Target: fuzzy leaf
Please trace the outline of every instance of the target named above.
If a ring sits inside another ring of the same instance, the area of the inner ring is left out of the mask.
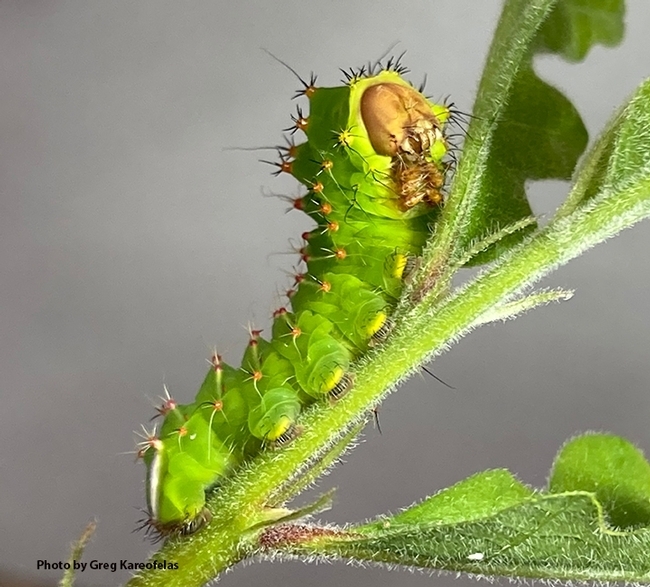
[[[578,61],[583,60],[590,48],[597,43],[607,46],[614,46],[622,40],[624,33],[624,21],[625,5],[624,0],[564,0],[558,4],[553,12],[540,31],[538,41],[540,49],[560,54],[567,60]]]
[[[592,10],[583,6],[589,0],[508,0],[495,35],[479,90],[462,157],[437,237],[432,244],[432,260],[426,264],[430,272],[443,265],[450,251],[469,248],[473,243],[532,214],[525,190],[527,179],[569,179],[587,143],[588,135],[579,113],[563,94],[536,76],[532,63],[535,52],[553,52],[574,60],[583,57],[596,42],[613,44],[621,39],[624,8],[622,0],[598,0]],[[493,259],[535,230],[533,225],[503,239],[475,257],[469,264],[476,265]]]
[[[453,486],[442,491],[433,497],[411,507],[387,519],[373,524],[377,528],[394,528],[400,525],[421,524],[423,520],[434,521],[438,524],[448,524],[484,518],[517,504],[532,495],[532,491],[517,480],[506,470],[502,469],[479,473]]]
[[[492,156],[486,164],[481,179],[481,193],[470,217],[472,231],[463,238],[482,236],[499,228],[515,222],[532,214],[525,190],[525,182],[529,179],[569,179],[578,160],[587,145],[588,135],[579,113],[567,98],[559,91],[537,77],[529,61],[520,70],[514,82],[510,99],[493,137]],[[534,230],[534,225],[500,240],[487,251],[474,258],[470,264],[475,265],[487,262]]]
[[[550,493],[560,493],[570,491],[585,491],[593,493],[604,508],[608,521],[612,526],[625,529],[650,527],[650,465],[640,450],[627,440],[613,435],[594,434],[579,437],[566,444],[555,461],[549,485]]]
[[[586,435],[568,443],[557,458],[550,493],[533,493],[505,471],[490,471],[476,475],[394,516],[384,517],[372,523],[338,530],[303,527],[302,533],[283,531],[284,542],[273,544],[273,549],[309,557],[318,556],[411,566],[492,576],[565,580],[626,581],[650,584],[650,486],[650,465],[630,443],[614,435]],[[622,531],[608,525],[606,515],[630,510],[625,507],[633,502],[635,506],[635,531]]]
[[[648,189],[643,187],[650,181],[650,80],[646,80],[635,92],[631,98],[612,119],[586,158],[577,175],[574,186],[569,196],[556,214],[551,224],[556,224],[571,214],[579,213],[602,198],[613,198],[634,197],[637,192],[640,197]]]

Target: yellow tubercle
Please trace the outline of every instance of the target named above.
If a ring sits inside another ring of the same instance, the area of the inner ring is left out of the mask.
[[[344,376],[345,372],[343,368],[338,366],[333,369],[331,373],[327,376],[323,382],[323,392],[329,392],[337,386]]]
[[[383,311],[379,311],[369,323],[367,327],[366,333],[369,338],[373,337],[376,333],[380,331],[385,324],[388,318],[387,314]]]
[[[270,430],[267,435],[266,440],[273,442],[278,440],[282,436],[290,430],[293,424],[292,420],[286,416],[282,416]]]
[[[408,262],[408,257],[402,253],[396,252],[387,258],[385,262],[386,271],[389,277],[397,279],[402,279],[405,270]]]

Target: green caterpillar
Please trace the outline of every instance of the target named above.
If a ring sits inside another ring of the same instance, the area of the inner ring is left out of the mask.
[[[291,132],[303,131],[307,142],[282,148],[277,173],[291,173],[308,191],[294,201],[294,207],[307,213],[317,226],[305,235],[300,254],[306,268],[288,293],[292,309],[281,308],[274,313],[271,340],[262,339],[259,331],[252,331],[240,368],[229,367],[215,352],[210,369],[193,403],[180,406],[168,395],[158,413],[164,418],[159,431],[145,432],[137,454],[146,462],[148,519],[144,524],[160,535],[193,533],[211,517],[205,506],[206,492],[262,449],[278,449],[300,434],[300,412],[317,401],[335,401],[349,391],[354,382],[354,362],[374,344],[381,343],[391,333],[391,312],[430,232],[442,199],[448,150],[443,129],[451,116],[449,106],[433,104],[402,77],[403,69],[391,61],[377,72],[352,71],[342,87],[316,87],[314,76],[299,93],[309,99],[309,117],[299,109]]]

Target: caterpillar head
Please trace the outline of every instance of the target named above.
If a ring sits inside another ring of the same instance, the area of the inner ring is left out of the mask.
[[[370,142],[378,154],[394,157],[399,154],[406,156],[420,156],[428,151],[438,141],[442,139],[441,123],[433,112],[429,103],[420,92],[409,86],[384,81],[368,87],[362,94],[360,105],[361,116],[365,124]]]

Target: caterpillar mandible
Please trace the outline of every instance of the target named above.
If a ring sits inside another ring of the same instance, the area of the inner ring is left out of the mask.
[[[317,87],[313,75],[299,93],[310,101],[308,116],[298,107],[290,134],[304,133],[307,141],[279,148],[278,173],[292,174],[307,190],[293,205],[314,219],[315,228],[304,234],[300,256],[304,269],[289,292],[290,308],[279,308],[273,315],[272,336],[268,341],[253,329],[239,369],[228,365],[215,353],[208,373],[193,403],[180,405],[168,396],[158,411],[163,419],[160,429],[146,432],[137,452],[145,461],[148,517],[144,524],[160,535],[189,534],[199,529],[211,516],[205,507],[206,492],[262,449],[279,449],[300,434],[300,412],[316,401],[336,402],[354,386],[354,364],[369,348],[390,336],[392,311],[429,235],[443,196],[449,150],[444,131],[451,115],[449,106],[432,103],[402,77],[403,67],[391,59],[385,66],[347,72],[345,83],[337,87]]]

